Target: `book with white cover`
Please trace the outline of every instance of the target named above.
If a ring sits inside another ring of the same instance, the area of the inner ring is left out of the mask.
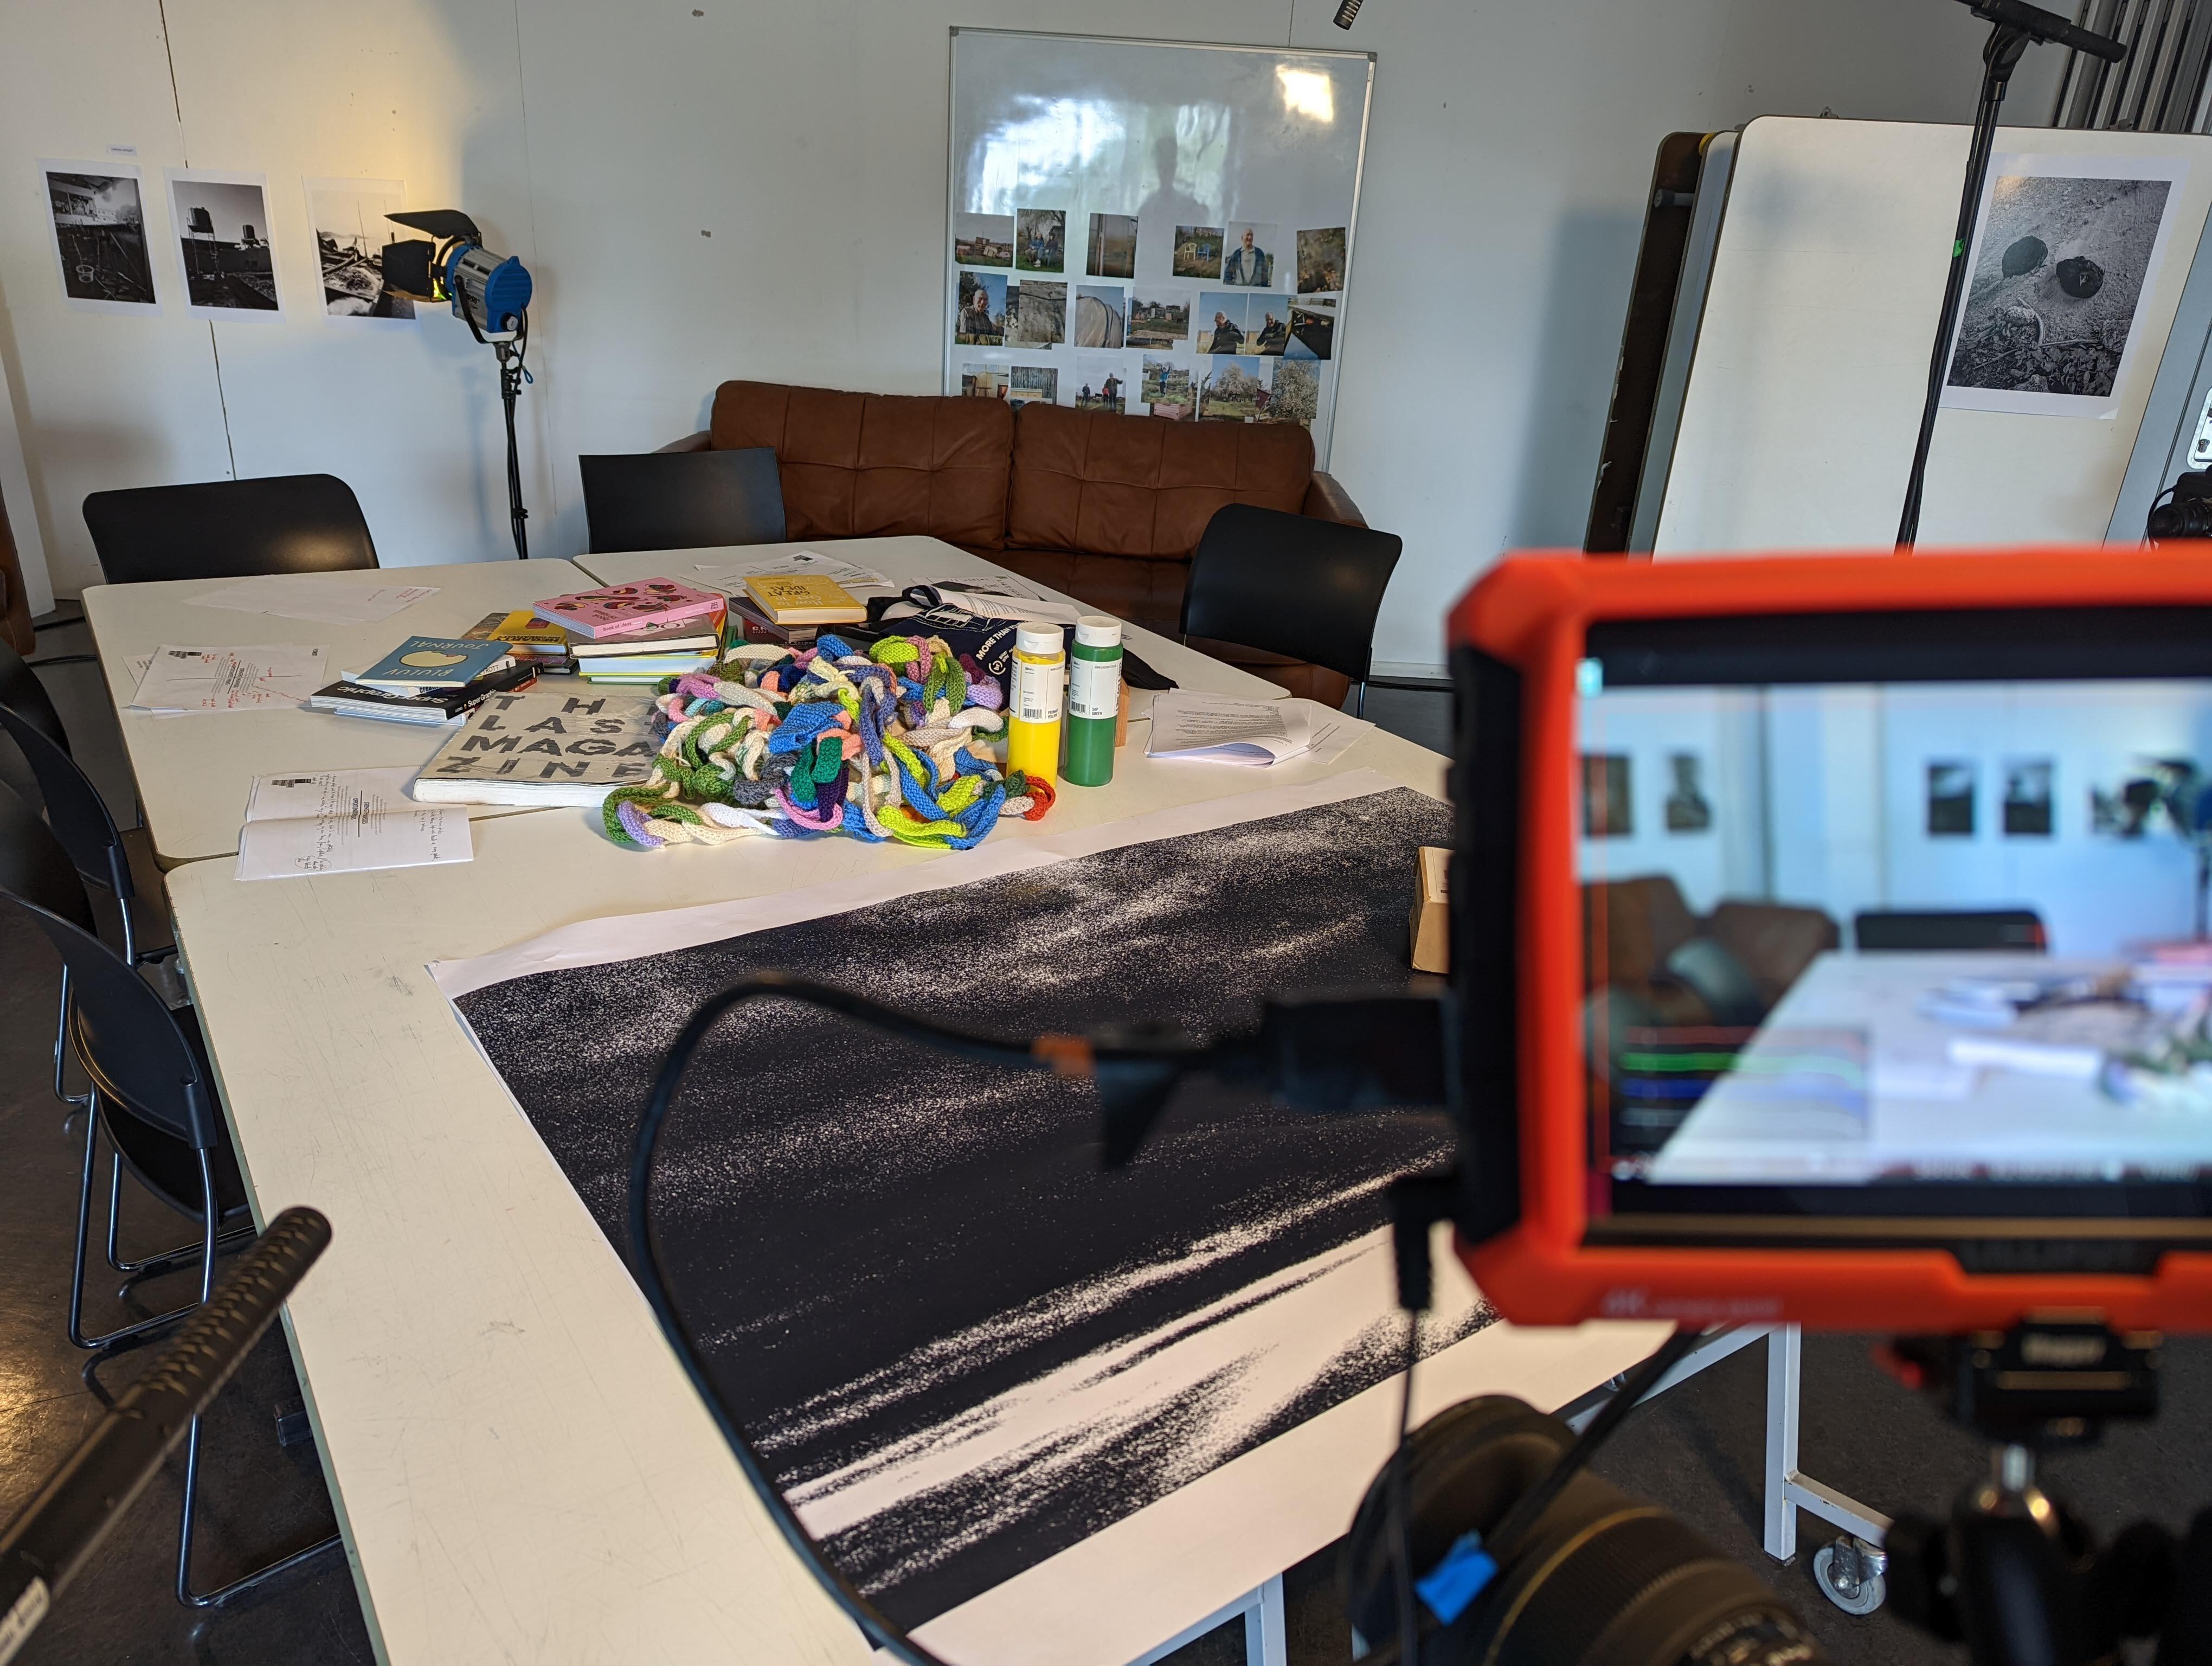
[[[654,700],[649,693],[597,688],[548,691],[534,690],[490,696],[446,742],[416,778],[410,792],[418,801],[597,806],[612,788],[647,781],[660,747]]]

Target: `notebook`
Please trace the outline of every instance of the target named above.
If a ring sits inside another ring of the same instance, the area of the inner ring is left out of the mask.
[[[307,708],[342,715],[429,726],[447,723],[472,709],[492,693],[509,690],[533,680],[541,668],[536,662],[524,660],[457,688],[408,692],[342,680],[316,690],[307,699]]]
[[[550,691],[535,690],[490,696],[449,738],[417,775],[410,792],[417,801],[598,806],[612,787],[644,781],[660,747],[653,699],[648,691],[568,688]]]
[[[495,641],[411,636],[366,671],[343,673],[344,681],[410,693],[428,689],[457,688],[511,663],[507,644]]]
[[[718,612],[725,603],[719,593],[687,586],[668,578],[652,578],[629,583],[563,594],[532,604],[538,615],[586,638],[596,640],[629,633],[646,624],[693,620]]]

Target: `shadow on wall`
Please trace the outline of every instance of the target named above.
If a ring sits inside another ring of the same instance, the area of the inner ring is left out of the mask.
[[[1618,359],[1620,342],[1643,223],[1640,213],[1580,210],[1565,214],[1555,231],[1547,279],[1541,287],[1547,299],[1533,362],[1540,368],[1522,428],[1526,443],[1519,469],[1520,493],[1508,526],[1508,548],[1579,548],[1583,537]]]

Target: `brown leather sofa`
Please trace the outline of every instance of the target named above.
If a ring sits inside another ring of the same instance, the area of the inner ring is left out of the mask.
[[[661,448],[669,452],[767,447],[777,453],[789,535],[794,541],[920,533],[939,538],[1162,634],[1176,635],[1188,562],[1213,513],[1229,503],[1248,503],[1359,526],[1359,513],[1332,478],[1314,470],[1311,436],[1298,425],[1186,423],[969,398],[889,396],[733,380],[717,389],[708,429]],[[1194,645],[1300,694],[1339,705],[1349,689],[1345,678],[1321,667],[1237,645],[1193,640]]]

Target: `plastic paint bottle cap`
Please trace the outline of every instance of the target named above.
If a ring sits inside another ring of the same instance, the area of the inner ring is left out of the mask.
[[[1049,623],[1024,622],[1018,624],[1016,634],[1016,651],[1020,653],[1041,656],[1055,656],[1064,652],[1065,640],[1060,626]]]
[[[1115,647],[1121,645],[1122,624],[1119,619],[1109,616],[1079,616],[1075,625],[1075,641],[1080,645],[1101,648]]]

